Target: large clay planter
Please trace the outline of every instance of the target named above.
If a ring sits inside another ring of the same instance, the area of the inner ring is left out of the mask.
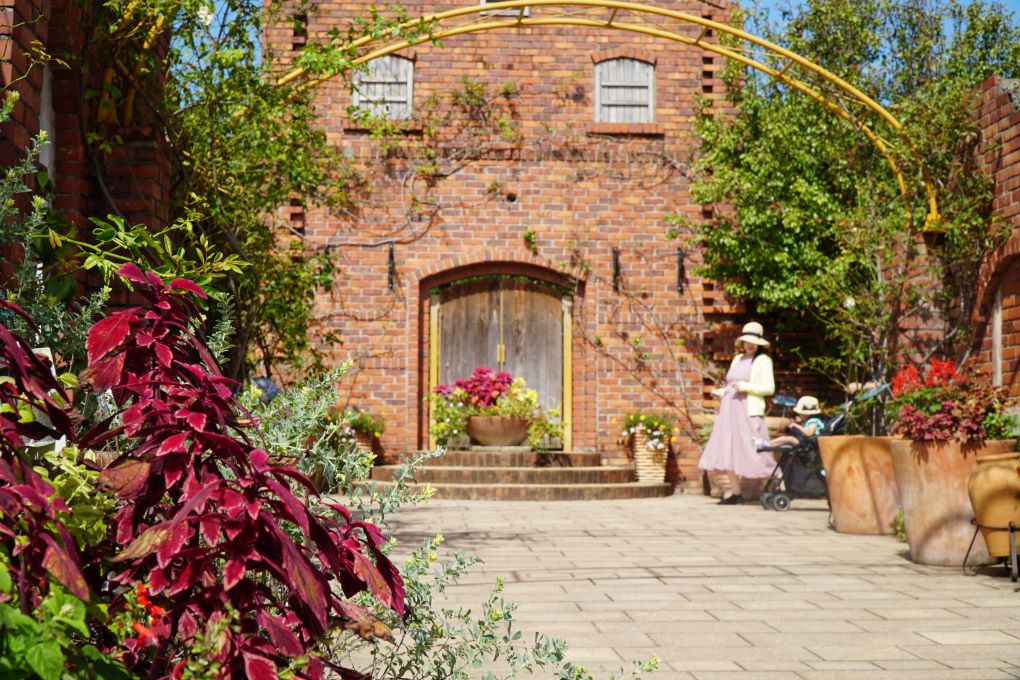
[[[528,434],[529,421],[525,419],[501,416],[472,416],[467,420],[466,431],[474,442],[483,446],[517,446],[524,442]]]
[[[861,534],[893,534],[895,518],[900,502],[894,475],[890,447],[891,437],[858,436],[821,436],[817,439],[826,477],[828,493],[835,530],[842,533]]]
[[[977,459],[977,465],[971,473],[968,483],[968,491],[975,514],[990,555],[994,557],[1010,556],[1010,551],[1008,526],[1011,521],[1020,527],[1020,474],[1016,471],[1020,461],[1020,453],[1013,452],[1007,454],[984,456]],[[990,527],[1002,527],[1006,529],[995,529]]]
[[[956,442],[927,443],[894,438],[891,443],[894,472],[903,510],[903,516],[912,560],[922,564],[948,566],[961,566],[974,533],[972,522],[974,515],[967,492],[967,481],[978,456],[999,454],[1012,451],[1016,440],[990,441],[980,444],[960,444]],[[983,539],[976,540],[968,561],[970,565],[987,564],[991,561]]]
[[[669,451],[649,448],[647,434],[642,429],[633,435],[635,467],[638,482],[645,483],[661,483],[665,481],[666,465]]]

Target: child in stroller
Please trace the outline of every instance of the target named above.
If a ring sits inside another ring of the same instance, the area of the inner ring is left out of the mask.
[[[818,447],[817,436],[824,434],[834,434],[842,429],[845,419],[845,409],[828,421],[817,417],[821,413],[817,398],[803,395],[797,402],[793,409],[797,419],[786,427],[787,435],[773,439],[769,446],[760,448],[761,451],[771,451],[780,454],[775,468],[763,487],[760,500],[764,508],[780,511],[788,510],[792,498],[818,498],[827,496],[827,487]]]

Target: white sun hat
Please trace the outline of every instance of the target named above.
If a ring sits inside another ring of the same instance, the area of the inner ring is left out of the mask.
[[[771,344],[764,338],[764,330],[762,325],[757,322],[749,322],[743,326],[741,336],[736,340],[749,342],[760,346],[767,347]]]
[[[802,415],[815,415],[820,413],[819,403],[817,398],[812,396],[802,396],[792,410],[796,413]]]

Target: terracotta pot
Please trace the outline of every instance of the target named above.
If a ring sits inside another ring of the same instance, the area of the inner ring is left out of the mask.
[[[473,442],[485,446],[517,446],[524,442],[528,434],[529,421],[522,418],[499,416],[473,416],[468,419],[466,430]]]
[[[375,453],[375,446],[377,439],[374,434],[360,431],[355,431],[354,435],[357,446],[363,450],[371,453]]]
[[[890,448],[891,437],[856,436],[822,436],[818,438],[819,450],[826,474],[827,486],[835,530],[842,533],[863,534],[895,534],[894,523],[900,501],[895,479]]]
[[[1004,453],[1014,450],[1015,440],[989,441],[979,444],[961,444],[957,442],[928,443],[893,438],[891,445],[894,473],[903,511],[904,522],[912,560],[922,564],[949,566],[961,566],[975,529],[971,523],[974,515],[966,490],[968,479],[978,456]],[[974,542],[968,563],[974,565],[987,564],[991,561],[983,539]]]
[[[1008,529],[996,529],[991,527],[1007,527],[1011,521],[1020,527],[1020,474],[1016,471],[1020,461],[1020,453],[1013,452],[999,455],[983,456],[977,459],[977,465],[971,473],[968,483],[968,491],[975,514],[990,555],[994,557],[1010,556],[1009,535]]]
[[[635,467],[638,482],[645,483],[661,483],[665,481],[666,463],[668,456],[668,450],[663,450],[649,448],[647,434],[644,430],[640,430],[633,435]]]

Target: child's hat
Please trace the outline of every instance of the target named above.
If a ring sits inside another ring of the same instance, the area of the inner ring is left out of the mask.
[[[816,397],[810,396],[802,396],[792,410],[796,413],[802,415],[814,415],[820,413],[819,403]]]

